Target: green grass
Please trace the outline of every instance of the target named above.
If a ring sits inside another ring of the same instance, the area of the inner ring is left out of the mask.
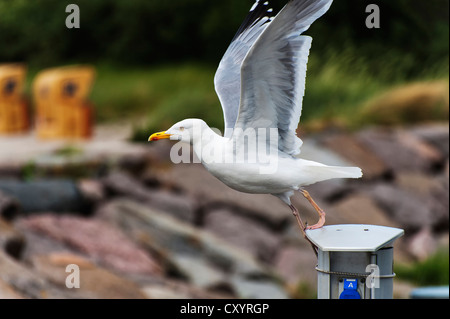
[[[163,112],[168,106],[174,112],[174,107],[183,114],[190,113],[182,110],[193,106],[188,100],[186,106],[182,103],[186,98],[191,99],[209,99],[213,93],[214,88],[211,82],[212,70],[204,66],[191,64],[164,66],[151,68],[129,69],[114,68],[109,66],[99,66],[98,74],[92,94],[92,99],[96,106],[99,121],[121,119],[125,117],[141,117],[145,115],[150,121],[157,116],[159,121],[171,122],[178,115],[171,113]],[[168,114],[171,118],[165,118]]]
[[[91,96],[95,109],[97,122],[124,120],[134,122],[135,132],[134,140],[145,141],[150,133],[166,129],[178,121],[187,118],[202,118],[212,127],[223,130],[223,118],[221,106],[215,92],[213,82],[216,66],[202,63],[184,63],[184,64],[129,68],[107,65],[97,65],[97,76]],[[417,72],[415,78],[407,77],[407,70],[417,61],[390,53],[378,59],[367,60],[358,56],[356,49],[349,49],[348,52],[329,53],[320,58],[315,54],[310,55],[301,123],[305,126],[316,121],[329,121],[338,120],[348,127],[357,128],[362,125],[372,124],[375,118],[361,119],[361,112],[366,104],[391,89],[413,81],[426,81],[438,79],[448,80],[448,60],[440,61]],[[30,94],[31,79],[36,74],[36,70],[30,70],[28,80],[28,94]]]
[[[438,61],[431,67],[423,67],[411,57],[405,56],[399,56],[392,52],[389,52],[375,60],[370,61],[363,57],[358,57],[356,49],[349,49],[348,52],[336,53],[329,53],[325,59],[312,55],[309,59],[305,98],[304,98],[302,119],[303,123],[316,120],[338,120],[346,126],[352,128],[357,128],[363,125],[378,124],[376,118],[363,118],[362,114],[367,104],[381,95],[393,89],[415,82],[442,80],[448,80],[449,74],[449,60]],[[411,63],[415,65],[417,75],[409,77],[408,70],[412,67]]]
[[[426,260],[421,262],[417,262],[411,265],[395,265],[395,272],[398,278],[402,280],[409,281],[420,286],[439,285],[449,285],[449,252],[448,247],[445,249],[443,248]]]

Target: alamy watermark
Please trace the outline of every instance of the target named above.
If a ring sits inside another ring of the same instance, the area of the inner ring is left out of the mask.
[[[366,268],[366,272],[371,274],[366,278],[366,287],[370,289],[375,288],[380,288],[380,270],[378,265],[374,264],[369,264]]]
[[[80,269],[78,265],[74,264],[68,264],[66,268],[65,272],[70,274],[66,277],[65,283],[66,287],[70,289],[75,288],[80,288]]]
[[[79,28],[80,28],[80,9],[78,5],[74,4],[68,4],[65,10],[66,13],[71,13],[66,17],[65,24],[68,29]]]
[[[378,5],[374,4],[369,4],[366,8],[366,13],[371,13],[367,16],[366,21],[366,27],[370,29],[374,28],[379,29],[380,27],[380,9]]]

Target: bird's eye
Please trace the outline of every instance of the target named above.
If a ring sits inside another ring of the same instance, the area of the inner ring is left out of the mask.
[[[179,129],[180,131],[184,131],[185,128],[184,127],[180,127]]]

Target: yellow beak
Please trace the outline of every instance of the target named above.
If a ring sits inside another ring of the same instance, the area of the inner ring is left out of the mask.
[[[171,137],[171,134],[167,134],[164,130],[163,132],[158,132],[151,135],[148,139],[148,141],[154,141],[162,139],[167,139]]]

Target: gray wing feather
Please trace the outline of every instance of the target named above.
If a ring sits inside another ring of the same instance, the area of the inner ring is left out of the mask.
[[[302,111],[302,101],[305,89],[305,82],[308,56],[312,41],[311,37],[299,35],[309,28],[311,24],[328,10],[333,0],[291,0],[280,12],[255,42],[243,61],[241,71],[241,99],[238,117],[235,128],[241,128],[244,132],[246,128],[278,128],[278,150],[292,156],[299,153],[302,142],[296,135],[296,131]]]
[[[250,49],[261,34],[271,22],[270,15],[272,11],[268,8],[268,3],[257,0],[236,34],[229,47],[223,57],[216,72],[214,80],[215,88],[223,109],[225,124],[225,137],[230,137],[236,122],[238,115],[240,101],[241,85],[241,67],[245,57]]]

